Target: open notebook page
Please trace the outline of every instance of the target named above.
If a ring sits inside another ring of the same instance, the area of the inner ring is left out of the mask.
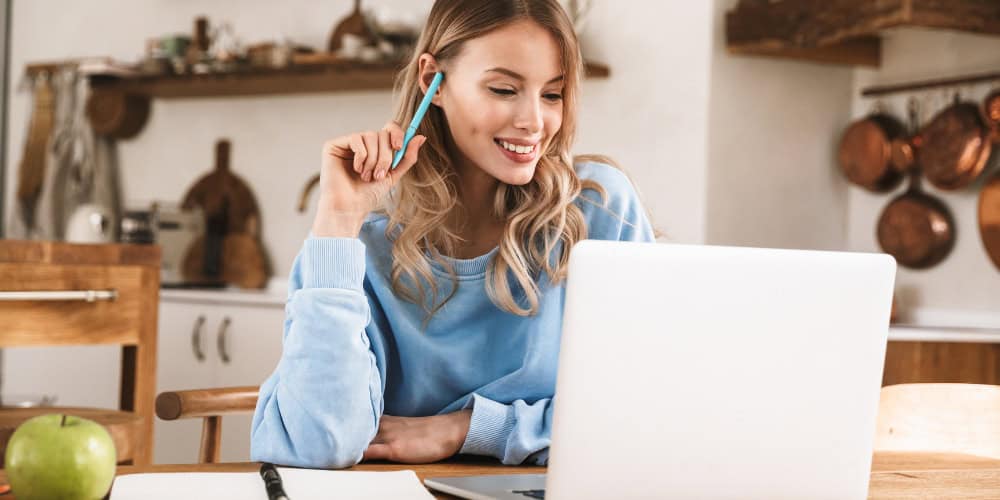
[[[180,498],[190,500],[205,499],[236,498],[248,500],[268,500],[263,481],[258,472],[181,472],[177,473],[149,473],[122,475],[115,478],[111,492],[110,500],[172,500]],[[420,482],[415,473],[410,470],[386,472],[360,471],[335,471],[278,467],[285,490],[291,500],[313,500],[337,498],[364,499],[411,499],[430,500],[434,498]]]

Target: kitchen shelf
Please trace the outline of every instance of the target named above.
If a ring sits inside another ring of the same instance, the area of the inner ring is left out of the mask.
[[[735,8],[726,13],[726,31],[727,49],[732,54],[768,56],[829,63],[878,67],[881,61],[881,33],[889,28],[910,27],[941,29],[991,35],[1000,35],[1000,2],[993,0],[881,0],[876,2],[869,0],[741,0]]]
[[[218,73],[157,76],[121,77],[91,76],[92,87],[114,90],[156,98],[186,98],[275,95],[391,89],[398,67],[394,64],[338,63],[295,65],[282,69],[260,69]],[[587,62],[585,66],[585,78],[607,78],[610,74],[609,68],[601,64]]]

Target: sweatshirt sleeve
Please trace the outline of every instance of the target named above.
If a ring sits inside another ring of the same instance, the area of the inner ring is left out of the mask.
[[[539,465],[547,464],[549,446],[551,438],[551,425],[553,405],[553,399],[549,398],[541,399],[530,404],[522,400],[517,400],[510,404],[504,404],[474,393],[463,409],[472,409],[470,427],[460,453],[466,454],[490,456],[499,459],[502,463],[515,465],[527,462]]]
[[[383,408],[381,375],[365,329],[371,317],[368,299],[363,290],[365,267],[365,245],[357,238],[310,238],[305,241],[291,271],[283,337],[283,352],[277,367],[261,387],[251,427],[251,459],[293,466],[320,468],[344,468],[358,463],[377,430]]]

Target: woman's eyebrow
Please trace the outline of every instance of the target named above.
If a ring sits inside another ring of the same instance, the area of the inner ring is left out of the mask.
[[[522,81],[526,79],[518,73],[508,69],[500,67],[495,67],[497,68],[492,68],[485,71],[486,73],[491,72],[495,72],[503,74]],[[560,75],[546,82],[546,84],[557,82],[563,79],[563,75]]]

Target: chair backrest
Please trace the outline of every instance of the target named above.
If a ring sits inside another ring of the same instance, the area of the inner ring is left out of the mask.
[[[160,247],[151,245],[86,245],[52,242],[0,240],[0,347],[118,344],[122,346],[122,364],[119,409],[142,415],[142,438],[136,444],[133,462],[138,465],[151,463],[152,451],[160,264]]]
[[[172,420],[203,417],[203,427],[198,458],[199,463],[219,463],[221,447],[222,417],[227,415],[253,412],[258,398],[259,386],[233,387],[161,392],[156,398],[156,415],[163,420]]]
[[[1000,458],[1000,386],[952,383],[918,383],[886,386],[882,388],[876,432],[875,449],[880,450],[955,452],[996,458]]]

